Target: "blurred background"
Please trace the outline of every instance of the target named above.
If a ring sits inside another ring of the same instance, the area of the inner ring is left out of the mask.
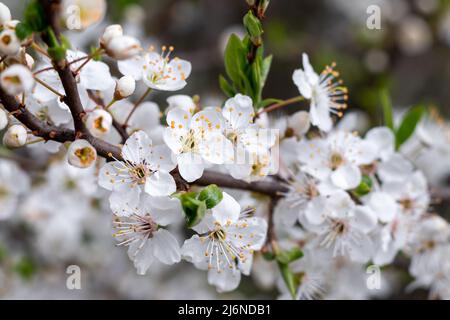
[[[368,116],[360,116],[357,121],[373,126],[383,123],[379,97],[381,90],[388,89],[397,112],[419,103],[436,107],[442,115],[450,118],[450,0],[271,0],[264,23],[265,52],[275,55],[263,96],[267,98],[287,99],[299,94],[291,78],[293,71],[301,66],[301,52],[307,52],[316,71],[335,61],[349,92],[349,110],[365,111]],[[244,279],[238,291],[220,296],[206,282],[206,275],[189,265],[181,264],[172,268],[157,268],[143,280],[137,275],[124,250],[115,248],[111,237],[108,208],[98,195],[94,215],[80,223],[82,230],[73,243],[62,246],[60,240],[67,236],[61,226],[56,226],[61,238],[36,240],[28,223],[0,220],[0,298],[252,298],[276,298],[276,271],[258,256],[253,277]],[[243,34],[242,19],[249,7],[244,0],[117,0],[109,2],[105,19],[81,32],[69,31],[68,35],[75,46],[86,51],[97,42],[106,25],[113,23],[122,23],[126,33],[136,36],[147,46],[174,45],[177,55],[191,61],[193,70],[183,94],[199,95],[203,104],[217,104],[225,98],[218,87],[218,74],[224,73],[223,51],[230,33]],[[81,265],[83,290],[66,290],[66,267],[71,264]],[[370,15],[366,10],[372,4],[381,8],[381,30],[370,30],[365,23]],[[11,10],[15,18],[20,19],[26,1],[9,0],[3,1]],[[400,286],[391,285],[389,296],[400,297],[427,297],[421,291],[406,295]],[[151,98],[165,109],[167,93],[159,93]],[[56,248],[61,251],[61,256],[50,258],[41,253]],[[30,211],[43,206],[42,200],[29,203]],[[435,207],[445,215],[448,205],[444,202]],[[282,110],[289,113],[299,110],[297,104]],[[344,299],[349,292],[341,292]],[[50,228],[44,222],[42,229]],[[117,74],[115,65],[110,68]]]

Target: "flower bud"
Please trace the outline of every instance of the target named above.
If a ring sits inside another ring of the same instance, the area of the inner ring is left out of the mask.
[[[10,29],[4,29],[0,34],[0,53],[3,55],[7,55],[12,56],[16,55],[19,51],[21,47],[20,41],[16,35],[15,31]]]
[[[123,76],[117,81],[115,90],[115,94],[114,96],[116,100],[118,100],[129,97],[130,96],[134,93],[136,85],[135,82],[134,78],[130,76]]]
[[[33,57],[30,54],[26,53],[25,53],[23,57],[23,63],[26,64],[27,67],[31,70],[34,66],[35,61]]]
[[[130,36],[118,36],[120,37],[115,37],[109,41],[106,45],[106,51],[109,56],[115,59],[120,60],[124,60],[129,59],[138,54],[141,50],[140,42],[137,39]]]
[[[104,110],[100,109],[96,109],[89,113],[86,121],[86,125],[90,132],[96,137],[101,137],[110,131],[112,124],[113,119],[110,113]]]
[[[8,114],[2,109],[0,109],[0,130],[3,130],[8,124]]]
[[[11,125],[5,133],[3,137],[3,144],[8,147],[12,148],[16,148],[21,147],[25,145],[27,141],[27,130],[21,125]]]
[[[102,46],[106,46],[112,39],[118,37],[123,36],[123,31],[122,27],[118,24],[113,24],[115,25],[111,25],[106,28],[101,38],[100,37],[100,42]]]
[[[79,139],[72,142],[68,150],[68,160],[69,164],[75,167],[82,168],[87,168],[91,166],[96,161],[97,155],[96,149],[86,140],[82,139]]]
[[[32,74],[30,70],[24,66],[19,64],[15,64],[10,67],[1,73],[0,78],[0,85],[8,94],[13,95],[17,95],[23,92],[27,92],[31,91],[34,86],[34,79]]]
[[[10,10],[6,5],[1,2],[0,3],[0,25],[2,26],[7,22],[11,20],[11,14]]]

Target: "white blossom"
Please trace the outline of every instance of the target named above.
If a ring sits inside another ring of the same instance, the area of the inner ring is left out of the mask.
[[[117,160],[104,165],[99,174],[99,183],[103,188],[113,191],[110,197],[110,203],[112,210],[123,200],[129,207],[134,208],[138,203],[142,193],[144,192],[152,196],[166,196],[176,192],[176,187],[175,182],[172,176],[169,172],[175,168],[170,150],[164,145],[153,146],[152,141],[144,131],[137,131],[128,138],[121,151],[123,161]]]
[[[255,217],[245,218],[239,218],[241,210],[239,203],[226,193],[224,192],[222,201],[210,210],[200,224],[194,227],[198,234],[185,241],[182,250],[182,254],[183,258],[191,262],[198,268],[204,270],[208,270],[208,282],[216,287],[219,293],[234,290],[239,284],[241,277],[241,273],[247,276],[250,272],[252,261],[253,251],[261,249],[266,237],[267,227],[267,223],[263,219]]]
[[[329,113],[333,113],[342,116],[342,110],[346,108],[347,93],[347,89],[343,87],[341,81],[335,81],[339,74],[331,67],[327,66],[323,72],[319,75],[313,69],[309,61],[308,55],[304,53],[302,57],[303,61],[303,69],[299,69],[295,70],[292,77],[294,82],[298,88],[303,97],[310,100],[310,115],[311,123],[320,129],[327,132],[331,130],[332,126],[332,120]]]
[[[14,212],[19,202],[19,196],[20,196],[27,192],[30,186],[30,181],[27,175],[14,163],[8,160],[0,159],[0,221],[9,218]]]
[[[206,166],[211,163],[216,164],[222,164],[233,158],[233,150],[232,143],[223,135],[224,121],[223,117],[217,110],[210,108],[201,111],[193,115],[180,108],[175,108],[168,113],[166,118],[168,126],[165,130],[164,135],[164,141],[176,156],[179,171],[182,177],[189,182],[194,181],[201,177]]]

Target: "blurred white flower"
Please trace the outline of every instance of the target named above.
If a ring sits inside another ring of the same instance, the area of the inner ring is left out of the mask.
[[[119,60],[126,60],[131,58],[139,54],[142,49],[139,40],[131,36],[123,35],[124,36],[113,37],[107,44],[105,49],[107,54],[113,58]]]
[[[11,13],[9,8],[2,2],[0,2],[0,26],[2,26],[7,22],[11,20]]]
[[[19,203],[19,196],[20,196],[27,192],[30,186],[30,181],[27,175],[14,163],[8,160],[0,159],[0,221],[8,218],[15,212],[17,204]]]
[[[8,147],[12,148],[16,148],[24,146],[26,143],[28,134],[26,129],[23,125],[15,124],[11,126],[10,126],[4,134],[3,139],[3,144]]]
[[[30,70],[22,65],[16,64],[9,67],[4,71],[0,75],[0,84],[7,93],[11,95],[17,95],[24,92],[26,93],[32,90],[34,86],[35,82],[32,74]]]
[[[5,110],[4,110],[0,108],[0,131],[7,127],[8,123],[8,115]]]
[[[16,35],[15,30],[6,29],[0,32],[0,51],[1,55],[5,55],[14,56],[18,54],[20,50],[21,46],[21,45],[20,41]]]

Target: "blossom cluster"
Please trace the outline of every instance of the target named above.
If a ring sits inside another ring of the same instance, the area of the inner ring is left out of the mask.
[[[174,47],[162,46],[159,52],[152,46],[145,50],[138,39],[125,33],[121,25],[105,26],[95,49],[88,54],[77,48],[65,49],[65,62],[74,77],[82,112],[76,116],[55,59],[31,38],[20,40],[15,29],[20,22],[12,19],[8,8],[0,2],[0,52],[2,56],[0,78],[2,97],[11,97],[38,121],[58,129],[74,131],[74,137],[64,142],[43,136],[34,128],[28,128],[17,115],[24,111],[9,112],[4,98],[0,113],[0,130],[4,129],[3,144],[9,148],[27,147],[39,159],[53,155],[42,183],[33,185],[23,170],[10,160],[0,160],[0,220],[10,220],[18,210],[21,220],[33,225],[39,235],[35,244],[47,259],[72,259],[86,231],[108,233],[96,224],[94,202],[110,211],[113,233],[118,246],[125,246],[138,274],[143,275],[160,264],[173,265],[184,260],[207,272],[208,283],[216,287],[218,292],[227,292],[238,288],[242,275],[258,277],[262,270],[275,275],[273,281],[278,283],[282,299],[293,292],[281,280],[283,276],[265,267],[262,256],[291,268],[296,285],[294,297],[300,299],[347,297],[353,293],[344,292],[353,275],[362,273],[369,262],[381,267],[395,263],[400,253],[410,258],[409,272],[415,279],[410,288],[421,286],[430,288],[431,297],[450,298],[450,243],[448,222],[430,210],[432,201],[427,171],[411,153],[418,145],[450,154],[443,126],[431,117],[421,121],[409,142],[400,147],[391,127],[374,127],[361,135],[345,124],[350,114],[335,124],[347,108],[348,93],[332,63],[319,74],[313,68],[306,53],[302,55],[302,68],[293,71],[292,82],[309,108],[275,120],[248,95],[238,92],[219,105],[202,105],[198,98],[181,94],[169,95],[164,113],[155,102],[145,100],[152,91],[174,92],[184,88],[191,73],[191,62],[174,56]],[[215,187],[209,199],[198,186],[206,171],[228,176],[246,186],[261,182],[276,184],[278,188],[266,203],[253,193]],[[108,153],[108,159],[100,158],[96,140],[120,150],[118,154]],[[304,256],[284,261],[279,257],[293,248]],[[117,67],[120,77],[113,76],[111,66]],[[187,238],[183,225],[184,220],[191,236]],[[79,126],[86,129],[88,133],[76,131]]]

